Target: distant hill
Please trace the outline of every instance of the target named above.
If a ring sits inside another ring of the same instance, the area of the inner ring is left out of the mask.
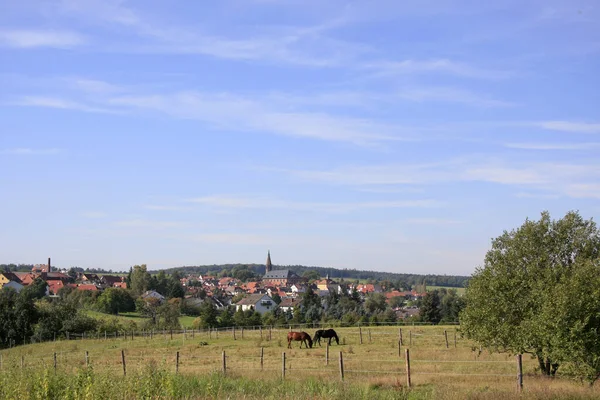
[[[350,281],[359,280],[371,280],[397,282],[400,281],[405,283],[410,286],[420,285],[424,282],[428,285],[454,287],[465,287],[469,277],[464,276],[425,274],[427,275],[384,272],[350,269],[340,269],[324,267],[296,265],[280,266],[274,264],[273,269],[289,269],[302,276],[307,271],[317,271],[321,277],[329,276],[332,279],[342,279]],[[217,265],[187,266],[172,268],[164,270],[167,274],[176,271],[188,274],[193,274],[212,275],[217,276],[226,274],[231,277],[236,270],[245,269],[262,276],[265,272],[265,264],[223,264]],[[159,271],[148,271],[151,273],[156,273]]]

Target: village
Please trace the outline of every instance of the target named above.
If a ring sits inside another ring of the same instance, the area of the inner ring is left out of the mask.
[[[423,291],[411,290],[400,290],[384,287],[377,283],[358,283],[354,281],[334,280],[327,276],[316,279],[310,279],[298,275],[290,269],[274,269],[269,251],[265,264],[265,273],[261,279],[245,281],[231,277],[217,277],[212,275],[186,274],[178,278],[181,289],[184,294],[182,299],[188,310],[208,302],[217,310],[222,310],[235,307],[235,311],[254,311],[262,315],[276,310],[287,315],[291,318],[297,310],[303,308],[303,296],[308,290],[320,299],[319,303],[324,311],[328,309],[330,296],[355,296],[363,303],[367,297],[375,295],[386,302],[393,311],[397,320],[418,318],[419,314],[418,301],[426,295],[426,287],[422,286]],[[47,264],[35,264],[30,272],[0,272],[0,288],[11,288],[18,293],[37,279],[42,280],[46,286],[46,295],[49,299],[59,298],[62,290],[88,292],[92,296],[98,296],[108,288],[129,289],[126,275],[99,274],[88,272],[76,272],[57,268],[52,266],[50,257]],[[149,289],[140,294],[140,299],[155,299],[161,303],[168,300],[167,293]]]

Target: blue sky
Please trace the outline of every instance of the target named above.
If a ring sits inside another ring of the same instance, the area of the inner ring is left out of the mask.
[[[411,273],[471,274],[482,261],[491,239],[548,209],[555,218],[577,209],[586,219],[600,216],[600,7],[596,1],[341,1],[225,0],[220,2],[79,0],[53,1],[0,1],[0,216],[0,262],[42,263],[51,256],[55,265],[124,270],[144,262],[154,269],[187,265],[264,262],[268,248],[276,265],[298,264]]]

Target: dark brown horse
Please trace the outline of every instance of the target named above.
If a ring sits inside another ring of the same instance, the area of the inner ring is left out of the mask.
[[[301,341],[300,348],[302,347],[302,343],[304,343],[307,348],[312,348],[312,344],[313,344],[312,340],[309,334],[305,332],[289,332],[287,336],[288,344],[288,348],[292,349],[291,345],[291,341]]]
[[[325,330],[317,330],[313,339],[313,341],[319,343],[319,346],[321,346],[320,342],[321,338],[326,339],[328,338],[329,340],[328,344],[331,345],[331,340],[334,339],[339,346],[339,338],[335,330],[331,329],[327,329]]]

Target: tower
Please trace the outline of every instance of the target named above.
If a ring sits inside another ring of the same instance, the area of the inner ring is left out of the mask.
[[[272,269],[272,265],[270,255],[270,251],[269,249],[265,267],[265,272],[267,273],[271,271]]]

